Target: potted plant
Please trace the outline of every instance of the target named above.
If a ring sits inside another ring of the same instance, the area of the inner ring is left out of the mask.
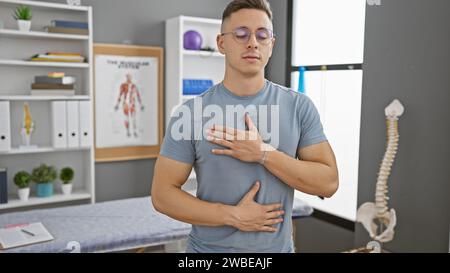
[[[31,8],[27,6],[22,5],[18,7],[17,8],[13,15],[14,19],[17,21],[19,30],[22,31],[30,31],[32,15]]]
[[[29,184],[31,180],[31,176],[28,172],[24,171],[19,171],[14,177],[14,181],[15,185],[19,188],[18,192],[19,196],[19,199],[23,202],[24,202],[28,201],[30,192]]]
[[[44,164],[41,164],[40,166],[32,170],[32,179],[37,185],[36,192],[37,190],[37,196],[40,197],[49,197],[53,195],[53,183],[54,181],[57,177],[57,172],[55,168],[51,166],[48,166]]]
[[[62,191],[64,195],[70,195],[72,191],[72,181],[74,177],[74,173],[73,169],[69,167],[66,167],[62,169],[60,173],[60,179],[62,182]]]

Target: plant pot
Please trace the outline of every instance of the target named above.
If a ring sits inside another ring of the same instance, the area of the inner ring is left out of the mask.
[[[28,201],[30,193],[30,188],[21,188],[23,189],[19,189],[18,192],[19,197],[20,201],[24,202]]]
[[[17,20],[19,30],[25,32],[30,31],[31,25],[31,21],[27,20]]]
[[[37,197],[43,198],[52,196],[53,194],[53,183],[39,183],[38,185],[37,183],[36,191]]]
[[[70,195],[72,191],[72,184],[70,183],[68,184],[62,184],[62,189],[63,195]]]

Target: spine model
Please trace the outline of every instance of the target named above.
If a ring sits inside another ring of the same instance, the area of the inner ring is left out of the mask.
[[[358,208],[357,215],[357,222],[361,223],[369,233],[370,237],[376,242],[381,243],[388,242],[392,240],[394,236],[394,228],[396,225],[396,212],[392,207],[389,211],[388,202],[388,179],[390,175],[392,166],[397,152],[399,143],[398,122],[399,117],[403,114],[404,110],[403,105],[398,100],[394,100],[385,110],[387,126],[387,146],[380,168],[376,185],[375,199],[375,203],[369,202],[364,203]]]
[[[381,165],[380,170],[378,177],[376,186],[375,201],[377,212],[377,217],[381,219],[388,219],[387,215],[388,209],[388,188],[387,184],[388,180],[391,170],[398,148],[399,137],[398,130],[398,118],[395,116],[387,116],[387,134],[388,138],[387,143],[387,148]]]

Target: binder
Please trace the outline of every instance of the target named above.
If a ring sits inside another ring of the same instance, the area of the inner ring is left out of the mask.
[[[0,168],[0,204],[4,204],[8,203],[8,195],[7,178],[7,170],[3,168]]]
[[[67,135],[66,112],[66,101],[53,101],[51,106],[52,110],[52,143],[53,147],[58,149],[63,148],[67,148],[68,138],[67,140]]]
[[[80,139],[79,134],[80,130],[79,121],[79,102],[77,101],[67,101],[67,116],[68,142],[68,146],[69,148],[73,148],[80,147]]]
[[[82,29],[88,29],[89,26],[87,22],[70,21],[62,20],[53,20],[52,22],[51,20],[52,26],[57,27],[71,28]]]
[[[79,104],[79,110],[80,132],[80,147],[91,147],[91,139],[90,120],[90,113],[91,115],[90,102],[88,101],[80,101]]]
[[[7,152],[11,150],[11,136],[10,131],[11,133],[10,122],[10,106],[9,101],[0,101],[0,152]]]

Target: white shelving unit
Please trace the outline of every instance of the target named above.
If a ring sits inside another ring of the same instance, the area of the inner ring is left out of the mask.
[[[17,148],[13,148],[8,152],[0,152],[0,155],[10,155],[29,154],[39,154],[46,153],[63,152],[76,151],[89,150],[90,148],[83,147],[75,148],[58,149],[51,147],[39,147],[35,149],[26,150],[22,150]]]
[[[166,127],[175,108],[186,101],[195,97],[191,95],[183,95],[183,79],[210,79],[215,84],[219,83],[223,78],[225,70],[225,57],[217,49],[216,38],[220,31],[221,23],[221,19],[214,19],[184,16],[180,16],[166,20],[166,24],[166,120]],[[214,48],[215,52],[186,50],[183,46],[183,41],[184,33],[190,30],[194,30],[200,33],[203,41],[202,47]],[[188,179],[195,179],[195,172],[193,171]]]
[[[215,85],[223,79],[225,68],[225,57],[217,50],[216,37],[220,32],[221,20],[195,17],[180,16],[166,20],[166,25],[166,119],[166,125],[167,125],[173,110],[178,106],[187,100],[191,99],[196,96],[188,95],[183,95],[183,79],[212,79]],[[216,52],[187,50],[183,48],[183,37],[185,32],[191,30],[198,31],[201,35],[203,40],[202,47],[207,47],[214,48]]]
[[[83,11],[88,12],[90,8],[91,7],[85,6],[72,6],[64,4],[45,2],[30,1],[22,0],[2,0],[2,6],[9,7],[15,7],[19,5],[26,5],[31,6],[35,9],[43,10],[58,11],[56,10],[67,11]]]
[[[6,101],[4,100],[13,101],[48,101],[67,100],[65,101],[76,100],[80,101],[83,100],[90,100],[90,96],[37,96],[25,95],[23,96],[0,96],[0,101]]]
[[[0,204],[0,213],[10,209],[29,209],[39,205],[84,200],[91,203],[95,202],[95,172],[93,138],[93,70],[90,64],[93,58],[93,38],[92,7],[78,6],[32,1],[8,0],[0,0],[0,17],[4,24],[4,28],[0,30],[0,96],[0,102],[5,101],[9,103],[11,149],[0,152],[0,166],[7,169],[8,189],[8,204]],[[88,139],[91,144],[86,147],[54,148],[52,144],[52,113],[51,106],[53,101],[81,101],[89,104],[89,132]],[[29,201],[21,202],[17,195],[17,188],[13,182],[13,178],[16,173],[23,170],[31,173],[32,169],[42,163],[56,167],[58,171],[65,167],[72,167],[76,173],[73,182],[73,194],[66,196],[61,194],[59,178],[54,183],[54,196],[46,198],[37,198],[34,193],[33,182]],[[75,96],[30,96],[30,86],[35,76],[44,75],[54,71],[60,71],[77,78]],[[50,25],[51,20],[61,20],[89,22],[90,35],[75,35],[44,32],[44,27]],[[87,59],[87,63],[37,62],[27,61],[32,55],[51,51],[76,52],[82,53]],[[21,139],[19,132],[23,117],[22,109],[25,102],[29,102],[32,118],[36,125],[31,139],[32,145],[37,145],[37,149],[20,149]],[[22,32],[17,30],[17,26],[11,15],[18,5],[26,5],[32,8],[33,15],[31,32]]]
[[[58,39],[79,40],[89,40],[89,35],[74,35],[66,34],[50,33],[37,31],[23,32],[18,30],[8,29],[0,29],[0,36],[3,37],[12,37],[28,39],[36,38],[41,39],[41,38],[54,39]]]
[[[42,198],[32,197],[26,202],[22,202],[16,199],[11,200],[8,204],[2,205],[3,210],[16,208],[20,208],[46,204],[57,203],[72,201],[82,200],[86,200],[91,198],[91,194],[87,192],[78,191],[80,192],[74,192],[69,196],[65,196],[59,193],[57,193],[50,197],[46,198]]]
[[[183,50],[183,55],[186,56],[193,56],[209,58],[210,57],[224,58],[224,55],[219,52],[209,52],[201,51],[187,50]]]
[[[71,68],[89,68],[89,64],[83,63],[72,63],[52,62],[40,62],[32,61],[14,60],[0,59],[0,65],[9,66],[22,66],[43,67],[50,67]]]

